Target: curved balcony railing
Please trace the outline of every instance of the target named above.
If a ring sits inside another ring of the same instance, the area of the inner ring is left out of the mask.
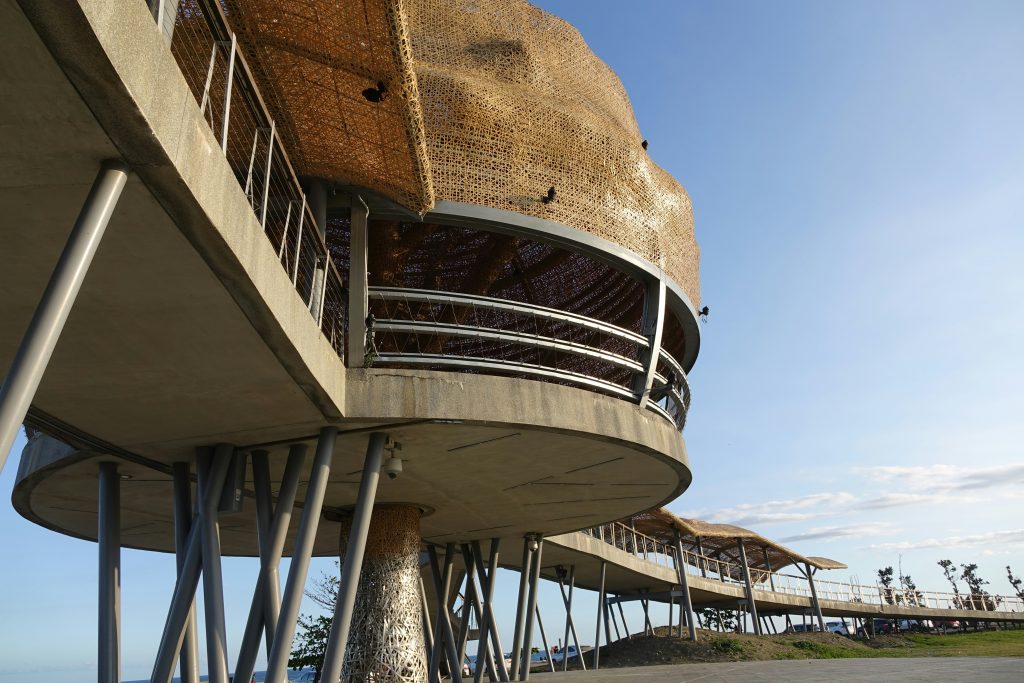
[[[815,578],[814,585],[819,600],[869,604],[877,606],[912,607],[946,610],[965,610],[991,612],[1024,612],[1024,600],[1015,596],[949,593],[866,585]],[[619,521],[580,531],[654,564],[675,568],[678,552],[674,546],[645,535]],[[683,550],[683,568],[688,574],[744,587],[742,567],[739,563],[719,559]],[[751,567],[749,571],[753,590],[760,592],[783,594],[811,598],[812,593],[807,576],[765,570]]]
[[[368,288],[372,326],[368,331],[368,363],[375,365],[453,368],[553,380],[581,386],[630,400],[637,400],[636,379],[647,371],[642,359],[650,346],[648,339],[627,329],[588,317],[532,304],[484,296],[419,289],[377,286]],[[689,402],[689,387],[680,364],[662,349],[660,359],[667,372],[655,374],[662,386],[658,398],[647,405],[682,429]]]

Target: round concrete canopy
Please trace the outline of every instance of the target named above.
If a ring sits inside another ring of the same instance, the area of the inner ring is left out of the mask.
[[[621,423],[640,422],[636,427],[663,435],[678,447],[664,450],[613,435],[616,430],[626,435],[633,430],[595,426],[590,432],[558,427],[559,420],[498,424],[490,421],[410,417],[404,419],[340,421],[332,468],[314,553],[328,556],[338,553],[338,518],[355,503],[370,431],[385,431],[402,447],[393,454],[403,460],[403,473],[394,480],[381,475],[376,503],[407,503],[423,508],[421,531],[426,540],[442,543],[537,533],[556,534],[590,526],[675,498],[688,486],[691,477],[681,439],[663,420],[616,400],[576,389],[535,382],[503,380],[525,386],[528,393],[554,391],[616,408]],[[87,539],[95,539],[98,465],[103,461],[117,461],[122,478],[121,505],[122,545],[162,551],[173,551],[173,516],[170,465],[176,458],[165,455],[130,460],[88,450],[79,450],[40,435],[26,447],[13,497],[14,505],[24,517],[59,532]],[[222,551],[228,555],[256,555],[258,551],[251,467],[246,470],[246,495],[241,513],[221,513]],[[309,445],[289,534],[288,553],[297,528],[316,442],[316,436],[308,431],[301,437],[273,444],[245,446],[245,451],[261,447],[270,452],[272,487],[276,497],[290,443],[302,442]],[[459,376],[461,382],[491,384],[496,378]],[[398,372],[384,374],[399,381]]]

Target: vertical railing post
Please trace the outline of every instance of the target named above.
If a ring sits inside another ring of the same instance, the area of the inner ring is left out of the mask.
[[[260,216],[261,226],[265,231],[266,225],[268,203],[270,188],[270,182],[272,174],[273,154],[276,137],[275,121],[271,119],[268,147],[266,162],[262,202]]]
[[[653,384],[660,354],[663,333],[667,294],[665,277],[662,273],[656,281],[648,282],[646,291],[642,326],[643,330],[642,334],[647,337],[649,344],[641,359],[645,368],[642,374],[635,375],[633,389],[641,408],[646,407]]]
[[[0,471],[2,471],[13,443],[37,390],[54,349],[128,177],[128,168],[121,161],[107,161],[102,164],[31,320],[0,388]]]
[[[233,31],[231,35],[229,59],[224,100],[224,105],[221,146],[224,153],[227,154],[227,149],[229,129],[230,112],[232,97],[233,81],[237,47],[237,40],[236,35]]]
[[[366,320],[368,313],[368,238],[367,231],[369,208],[357,196],[358,204],[354,201],[351,210],[350,264],[349,275],[348,316],[348,346],[347,350],[348,368],[364,367],[366,354]]]

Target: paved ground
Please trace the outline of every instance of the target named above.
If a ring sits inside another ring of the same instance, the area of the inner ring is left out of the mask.
[[[902,683],[940,683],[946,681],[1024,681],[1024,658],[984,657],[922,657],[916,658],[881,659],[792,660],[656,666],[547,674],[531,674],[531,679],[551,681],[575,681],[591,683],[632,683],[636,681],[649,681],[655,683],[679,683],[693,681],[708,683],[739,681],[746,683],[757,681],[783,681],[787,683],[813,682],[819,683],[823,680],[880,682],[895,681]]]

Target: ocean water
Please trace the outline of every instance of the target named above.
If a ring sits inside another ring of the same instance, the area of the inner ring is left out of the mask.
[[[289,681],[297,681],[301,675],[307,671],[312,671],[311,669],[297,670],[294,671],[289,669],[287,673]],[[257,683],[263,683],[265,680],[266,671],[258,671],[254,673]],[[128,681],[124,681],[121,683],[150,683],[149,679],[143,679],[145,680]],[[200,675],[200,681],[208,681],[208,675]],[[180,678],[174,677],[171,683],[180,683]]]

